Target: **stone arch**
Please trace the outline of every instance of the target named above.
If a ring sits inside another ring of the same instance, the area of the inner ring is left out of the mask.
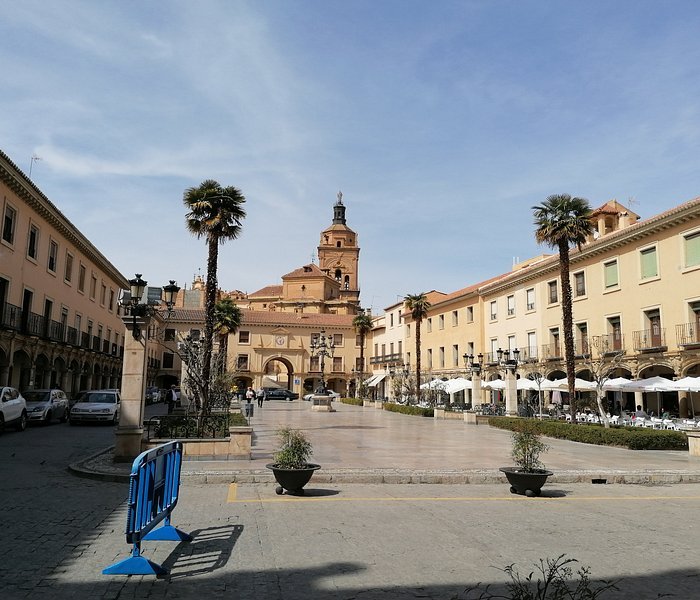
[[[262,377],[268,377],[273,378],[281,386],[292,391],[294,376],[294,367],[290,360],[282,356],[273,356],[266,360],[262,369]],[[278,363],[285,367],[286,371],[283,373],[281,369],[278,368]]]
[[[5,386],[9,385],[9,381],[10,373],[11,368],[9,359],[8,350],[0,343],[0,386]]]
[[[32,360],[28,353],[23,349],[19,349],[15,351],[12,360],[12,371],[10,375],[9,382],[10,385],[20,390],[30,387],[30,382],[32,367]]]

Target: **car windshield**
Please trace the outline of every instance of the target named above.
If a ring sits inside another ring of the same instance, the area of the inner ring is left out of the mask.
[[[104,392],[91,392],[84,395],[80,400],[81,402],[88,403],[116,403],[116,395],[112,393]]]
[[[49,396],[50,392],[46,390],[32,390],[23,392],[23,396],[27,402],[45,402],[49,400]]]

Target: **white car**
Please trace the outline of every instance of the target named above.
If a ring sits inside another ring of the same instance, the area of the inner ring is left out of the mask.
[[[120,395],[118,391],[114,390],[92,390],[84,393],[72,407],[69,414],[69,421],[72,426],[81,422],[98,422],[109,423],[114,425],[118,424],[120,413]]]
[[[328,390],[327,393],[328,396],[331,396],[332,400],[334,400],[340,398],[340,394],[332,390]],[[306,401],[311,401],[311,400],[315,394],[316,393],[310,393],[312,394],[307,394],[303,396],[303,400]]]
[[[52,420],[57,419],[62,423],[68,421],[69,403],[67,396],[62,390],[56,389],[41,389],[39,390],[25,390],[22,394],[26,400],[27,410],[29,421],[39,421],[45,424],[49,424]]]
[[[25,430],[27,425],[27,412],[26,401],[16,388],[8,387],[0,387],[0,430],[4,429],[5,426],[12,425],[19,431]]]

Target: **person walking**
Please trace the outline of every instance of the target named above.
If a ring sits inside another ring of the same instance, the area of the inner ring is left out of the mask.
[[[176,399],[175,385],[171,385],[170,389],[166,393],[167,413],[172,414],[174,410]]]
[[[258,407],[262,407],[263,403],[266,398],[266,393],[264,389],[265,388],[260,388],[257,392],[256,396],[257,398],[257,403]]]

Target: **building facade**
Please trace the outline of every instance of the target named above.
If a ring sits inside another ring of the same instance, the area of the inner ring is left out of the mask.
[[[124,329],[119,302],[120,291],[128,286],[125,278],[4,153],[0,152],[0,208],[3,217],[0,241],[0,385],[9,385],[21,389],[60,387],[71,396],[83,389],[119,388],[124,342]]]

